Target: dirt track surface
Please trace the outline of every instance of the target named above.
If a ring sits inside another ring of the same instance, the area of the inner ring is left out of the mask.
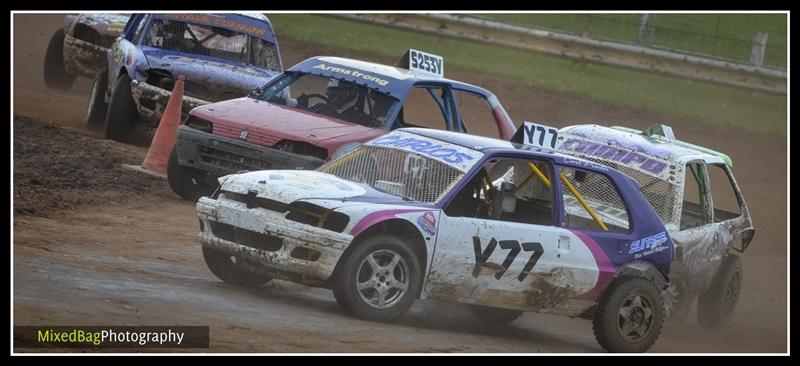
[[[62,24],[63,15],[14,15],[14,115],[25,116],[14,119],[14,180],[13,273],[14,325],[210,325],[212,347],[207,352],[601,352],[592,335],[590,321],[528,313],[508,326],[482,325],[461,306],[421,300],[395,324],[382,324],[353,319],[340,310],[329,291],[278,281],[258,289],[243,289],[221,283],[205,267],[197,238],[198,228],[193,204],[178,199],[163,182],[120,169],[118,163],[139,164],[147,150],[99,139],[99,133],[83,128],[83,117],[90,83],[82,78],[68,91],[46,89],[41,76],[43,54],[51,34]],[[666,328],[650,352],[787,352],[786,261],[786,139],[706,126],[702,121],[678,121],[666,116],[601,104],[581,97],[548,92],[494,78],[451,70],[449,77],[480,85],[496,92],[516,122],[528,118],[558,126],[587,122],[644,128],[653,121],[669,121],[680,138],[728,153],[734,159],[736,177],[745,195],[758,233],[743,259],[745,276],[741,301],[732,325],[724,331],[703,329],[692,319],[683,327]],[[395,61],[317,48],[293,41],[278,31],[285,64],[290,65],[306,57],[319,54],[360,57],[388,63]]]

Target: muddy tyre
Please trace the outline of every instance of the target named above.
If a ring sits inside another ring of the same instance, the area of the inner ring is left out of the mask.
[[[664,302],[665,321],[669,324],[677,325],[685,322],[691,309],[694,297],[691,293],[689,271],[685,264],[678,262],[674,262],[670,267],[670,282],[668,288],[662,291],[662,295]]]
[[[138,112],[131,93],[131,78],[127,75],[121,75],[118,81],[112,92],[105,121],[105,137],[119,142],[128,142],[135,123],[138,118]]]
[[[614,280],[608,287],[602,296],[597,308],[593,321],[593,329],[596,340],[608,352],[637,353],[646,351],[654,344],[662,329],[664,318],[663,302],[661,292],[652,282],[638,277],[625,276]]]
[[[105,100],[105,96],[107,87],[107,71],[102,71],[97,74],[93,82],[89,97],[85,119],[85,123],[86,127],[92,129],[101,127],[104,123],[108,106]]]
[[[375,236],[356,244],[339,262],[333,286],[333,293],[340,306],[349,313],[366,320],[388,322],[396,319],[405,313],[416,300],[420,293],[423,274],[423,267],[418,256],[405,241],[393,235],[385,234]]]
[[[511,323],[522,315],[522,311],[507,309],[476,305],[470,305],[469,307],[470,311],[475,317],[484,322],[489,324],[500,325]]]
[[[187,201],[196,202],[200,197],[211,195],[217,186],[212,186],[208,181],[207,173],[197,169],[178,164],[177,149],[173,148],[168,160],[167,169],[167,179],[172,191]]]
[[[70,87],[76,78],[76,75],[68,74],[65,69],[63,53],[63,47],[65,36],[63,28],[56,31],[52,36],[50,40],[45,54],[44,67],[44,81],[48,87],[58,89],[66,89]]]
[[[736,307],[741,289],[742,276],[743,274],[740,257],[730,254],[726,258],[712,282],[711,288],[704,293],[698,298],[697,319],[702,326],[714,328],[720,328],[725,326],[730,322],[732,314]]]
[[[202,249],[204,259],[210,271],[219,279],[227,283],[240,286],[251,287],[259,287],[272,279],[267,276],[245,272],[236,267],[235,263],[238,258],[230,254],[203,246]]]

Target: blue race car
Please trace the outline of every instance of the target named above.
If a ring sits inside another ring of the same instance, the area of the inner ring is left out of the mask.
[[[314,170],[264,170],[220,177],[220,189],[210,197],[201,197],[197,204],[203,254],[210,271],[223,281],[242,286],[260,286],[274,277],[332,289],[338,303],[351,314],[370,320],[389,321],[400,317],[419,297],[469,304],[478,317],[494,323],[511,322],[525,310],[592,319],[595,336],[604,349],[614,352],[644,352],[657,340],[665,317],[661,292],[666,286],[674,248],[669,234],[633,179],[603,165],[540,148],[456,132],[403,127],[376,138]]]
[[[271,25],[267,17],[259,13],[231,14],[197,14],[170,13],[166,14],[133,14],[121,34],[108,52],[108,68],[97,74],[90,98],[87,114],[87,125],[98,126],[105,122],[105,137],[119,141],[126,141],[137,121],[142,120],[149,126],[157,126],[178,75],[186,75],[182,108],[184,115],[194,107],[214,102],[244,96],[257,87],[262,85],[280,73],[283,68],[277,42]]]

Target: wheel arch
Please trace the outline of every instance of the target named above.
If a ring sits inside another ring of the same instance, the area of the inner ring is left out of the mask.
[[[589,307],[579,315],[580,318],[589,319],[593,318],[599,303],[605,294],[610,285],[615,282],[624,277],[632,277],[643,278],[653,283],[659,290],[663,290],[668,285],[668,276],[661,272],[656,266],[651,263],[639,260],[625,264],[616,271],[615,275],[604,284],[601,291],[594,304]]]
[[[386,234],[394,235],[402,239],[411,246],[412,250],[417,254],[423,271],[422,276],[425,277],[425,272],[427,271],[428,257],[426,242],[423,235],[413,223],[405,219],[395,217],[384,220],[375,223],[355,236],[351,243],[342,254],[340,258],[344,258],[356,247],[361,243],[368,239],[377,235]],[[335,279],[343,261],[340,259],[337,264],[330,278]]]
[[[624,265],[619,269],[614,277],[609,283],[623,276],[631,276],[643,278],[655,284],[660,290],[667,286],[669,275],[661,272],[656,266],[651,263],[643,261],[634,261]]]

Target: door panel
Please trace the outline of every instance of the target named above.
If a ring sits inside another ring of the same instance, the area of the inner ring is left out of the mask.
[[[466,217],[451,217],[441,214],[439,234],[426,288],[429,297],[449,301],[462,302],[540,312],[573,313],[579,312],[580,306],[575,306],[568,300],[590,291],[598,280],[598,270],[591,252],[576,235],[568,230],[554,227]]]

